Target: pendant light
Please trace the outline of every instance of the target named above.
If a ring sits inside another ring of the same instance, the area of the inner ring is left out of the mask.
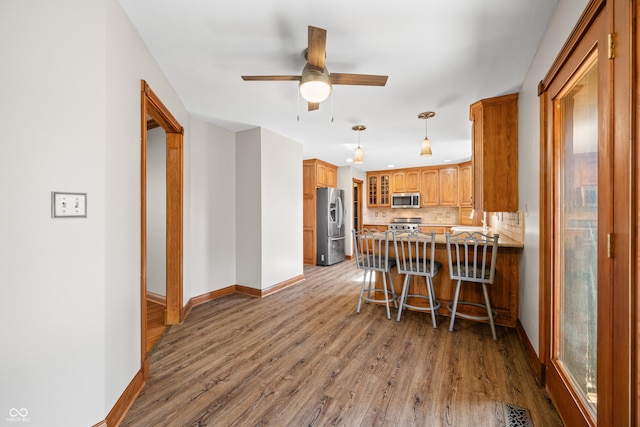
[[[432,154],[432,150],[430,141],[427,135],[427,119],[431,118],[435,116],[435,112],[423,112],[418,115],[418,119],[425,119],[425,136],[421,147],[420,156],[425,157],[430,157]]]
[[[358,132],[358,145],[355,152],[353,164],[360,164],[364,163],[363,152],[360,146],[360,132],[366,129],[367,128],[363,125],[356,125],[352,127],[352,131],[353,130]]]

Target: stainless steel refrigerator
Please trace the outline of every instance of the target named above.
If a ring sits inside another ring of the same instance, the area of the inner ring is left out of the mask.
[[[345,260],[345,225],[344,220],[345,212],[343,200],[344,200],[344,191],[336,188],[318,188],[316,192],[316,221],[317,243],[317,265],[331,265]]]

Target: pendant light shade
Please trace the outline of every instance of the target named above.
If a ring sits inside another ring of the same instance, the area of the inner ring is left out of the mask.
[[[363,152],[360,146],[360,132],[366,129],[367,128],[363,125],[356,125],[352,127],[352,131],[353,130],[358,132],[358,145],[355,152],[353,163],[356,164],[363,164],[364,162]]]
[[[432,156],[432,151],[431,144],[429,138],[425,137],[422,143],[420,154],[420,156],[425,157],[427,157]]]
[[[425,119],[425,136],[422,143],[420,154],[420,156],[425,157],[432,156],[432,150],[430,141],[427,135],[427,119],[435,116],[435,112],[423,112],[418,115],[418,119]]]

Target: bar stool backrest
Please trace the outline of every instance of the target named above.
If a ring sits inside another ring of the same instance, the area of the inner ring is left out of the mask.
[[[492,284],[494,280],[496,259],[497,259],[498,245],[499,234],[495,234],[491,236],[476,232],[472,233],[468,232],[462,232],[454,234],[446,233],[447,249],[450,278],[453,280],[459,280],[471,282]]]
[[[397,231],[393,233],[394,247],[397,267],[400,274],[407,274],[433,277],[437,272],[437,264],[434,260],[435,256],[435,246],[436,232],[427,233],[417,230],[414,231]]]
[[[358,230],[352,229],[354,248],[357,268],[376,271],[388,271],[391,267],[388,256],[389,242],[390,231],[383,231],[364,229]]]

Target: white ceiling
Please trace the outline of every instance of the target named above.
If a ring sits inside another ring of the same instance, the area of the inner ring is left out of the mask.
[[[518,91],[559,0],[491,0],[473,1],[451,0],[391,1],[369,0],[232,0],[120,0],[121,4],[159,65],[192,116],[234,131],[260,126],[300,142],[303,146],[304,158],[318,158],[340,166],[348,165],[357,144],[357,133],[352,130],[352,125],[363,124],[368,128],[359,135],[366,163],[355,167],[366,170],[444,164],[448,159],[455,164],[471,157],[469,105],[477,100]],[[307,45],[307,25],[327,29],[326,65],[330,72],[389,75],[386,87],[334,86],[332,97],[322,103],[319,110],[308,112],[304,100],[298,98],[296,81],[243,81],[240,75],[299,75],[305,63],[303,52]],[[434,156],[426,158],[418,156],[426,122],[416,116],[423,111],[434,111],[436,115],[427,121]]]

